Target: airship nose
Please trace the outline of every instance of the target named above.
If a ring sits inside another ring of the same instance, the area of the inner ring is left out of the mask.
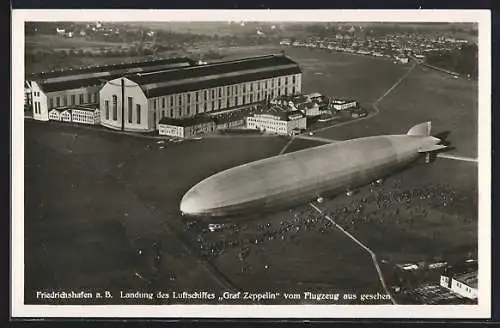
[[[198,191],[196,189],[189,190],[183,197],[180,204],[180,210],[183,215],[196,215],[201,213],[202,211],[202,198]]]

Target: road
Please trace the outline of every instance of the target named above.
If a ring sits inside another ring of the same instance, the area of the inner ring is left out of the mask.
[[[390,293],[385,282],[385,280],[377,259],[375,253],[369,248],[339,225],[329,216],[323,213],[324,212],[314,204],[310,202],[310,206],[327,220],[333,224],[336,228],[342,232],[352,240],[366,251],[370,255],[377,272],[378,278],[386,294],[390,297],[392,304],[397,304],[395,300]]]
[[[325,127],[319,128],[312,132],[318,132],[327,130],[335,127],[339,127],[371,118],[379,114],[380,110],[378,104],[398,86],[403,82],[406,77],[410,74],[417,65],[415,61],[411,67],[407,70],[405,74],[400,77],[397,81],[378,98],[372,104],[373,111],[367,114],[367,116],[353,120],[343,122]]]

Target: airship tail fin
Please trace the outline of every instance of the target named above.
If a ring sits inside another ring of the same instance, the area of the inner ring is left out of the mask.
[[[426,122],[418,124],[412,127],[407,133],[407,135],[414,136],[420,136],[424,137],[426,136],[430,136],[431,130],[431,122],[429,121],[430,122]]]

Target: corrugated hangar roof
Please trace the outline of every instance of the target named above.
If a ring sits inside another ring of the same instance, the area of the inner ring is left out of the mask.
[[[114,65],[100,66],[104,70],[97,72],[84,72],[76,70],[66,71],[64,75],[47,77],[45,76],[37,80],[45,92],[53,92],[63,90],[75,89],[95,85],[101,85],[103,82],[138,72],[148,72],[160,70],[175,69],[181,67],[188,67],[192,65],[192,60],[184,57],[129,64]]]
[[[109,81],[124,76],[135,73],[138,71],[147,72],[159,70],[175,69],[182,65],[177,63],[171,65],[165,64],[157,66],[135,67],[128,69],[123,69],[107,72],[83,74],[67,76],[68,77],[53,78],[38,81],[45,92],[52,92],[56,91],[76,89],[84,87],[88,87],[94,85],[100,85],[107,81]],[[186,68],[189,64],[185,64]]]
[[[180,69],[154,72],[143,74],[138,74],[128,77],[133,81],[139,84],[149,98],[167,94],[191,91],[208,88],[274,77],[291,74],[297,74],[302,72],[298,64],[289,58],[283,55],[268,55],[255,57],[196,66]]]
[[[58,71],[52,71],[32,74],[27,76],[27,79],[35,80],[52,78],[57,77],[70,76],[74,75],[83,74],[106,72],[118,70],[126,70],[131,68],[142,67],[149,67],[161,65],[167,65],[183,63],[188,63],[195,66],[196,62],[188,57],[176,57],[174,58],[169,58],[146,61],[127,63],[123,63],[88,67],[73,69],[69,69]]]

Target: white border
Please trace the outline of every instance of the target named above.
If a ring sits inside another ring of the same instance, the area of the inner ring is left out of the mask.
[[[13,10],[12,17],[12,153],[12,268],[11,313],[12,317],[132,317],[170,318],[175,317],[193,318],[198,317],[215,318],[219,317],[228,318],[488,318],[491,314],[491,221],[491,33],[491,16],[488,10],[271,10]],[[479,227],[478,241],[479,259],[479,303],[475,305],[266,305],[174,305],[152,306],[148,305],[80,306],[24,305],[24,150],[24,119],[23,115],[24,65],[24,21],[271,21],[276,22],[285,21],[396,22],[463,22],[478,23],[479,60],[478,139],[479,199],[478,203]]]

